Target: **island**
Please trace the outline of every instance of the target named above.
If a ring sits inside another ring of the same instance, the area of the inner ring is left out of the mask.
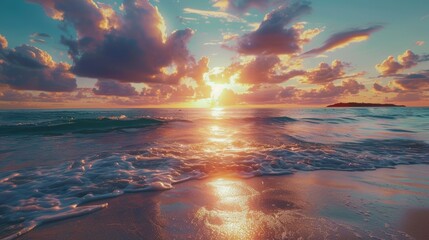
[[[329,107],[366,107],[407,107],[404,105],[386,104],[370,103],[361,103],[353,102],[350,102],[346,103],[337,103],[330,105],[326,106]]]

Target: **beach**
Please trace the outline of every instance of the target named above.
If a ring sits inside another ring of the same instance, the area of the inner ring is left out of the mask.
[[[378,169],[374,171],[327,171],[299,172],[291,175],[258,177],[245,179],[228,176],[216,176],[200,180],[194,180],[174,185],[173,189],[164,191],[132,193],[115,198],[88,203],[88,205],[108,203],[108,207],[91,214],[45,224],[17,239],[300,239],[428,239],[429,235],[429,186],[428,165],[399,166],[395,169]]]
[[[427,173],[429,169],[428,108],[390,108],[316,109],[190,109],[180,111],[175,109],[57,110],[20,110],[0,112],[0,238],[11,239],[21,235],[25,239],[170,239],[319,239],[365,239],[372,238],[389,239],[426,238],[428,201],[428,181]]]

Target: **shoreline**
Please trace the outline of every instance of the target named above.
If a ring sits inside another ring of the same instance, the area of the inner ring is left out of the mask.
[[[429,170],[429,165],[400,165],[395,169],[385,168],[372,171],[359,171],[355,172],[324,170],[305,172],[298,172],[290,175],[274,176],[265,176],[246,179],[227,177],[212,177],[201,180],[193,180],[174,185],[173,189],[167,191],[132,193],[113,198],[87,203],[87,207],[108,202],[108,207],[91,214],[42,225],[17,239],[140,239],[144,238],[157,239],[220,239],[307,238],[327,236],[331,239],[355,239],[373,236],[384,238],[395,236],[404,239],[426,239],[429,235],[429,230],[425,228],[423,219],[429,219],[429,203],[425,200],[429,198],[429,177],[425,175]]]

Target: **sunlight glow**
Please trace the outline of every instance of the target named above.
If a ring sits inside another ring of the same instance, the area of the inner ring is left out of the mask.
[[[224,114],[224,108],[218,107],[214,107],[216,108],[211,108],[211,116],[216,119],[222,119],[222,118]]]
[[[220,96],[221,96],[222,93],[226,86],[224,85],[226,84],[218,84],[212,83],[211,86],[212,90],[211,95],[211,99],[214,101],[218,101]]]

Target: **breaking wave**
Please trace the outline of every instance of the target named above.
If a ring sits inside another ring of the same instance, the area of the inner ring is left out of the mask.
[[[161,124],[165,121],[161,119],[149,118],[127,119],[121,116],[119,117],[115,117],[92,119],[75,119],[55,121],[51,121],[34,124],[27,124],[5,125],[0,126],[0,135],[61,135],[69,133],[77,133],[84,134],[108,132],[118,130],[136,128],[143,128]]]

